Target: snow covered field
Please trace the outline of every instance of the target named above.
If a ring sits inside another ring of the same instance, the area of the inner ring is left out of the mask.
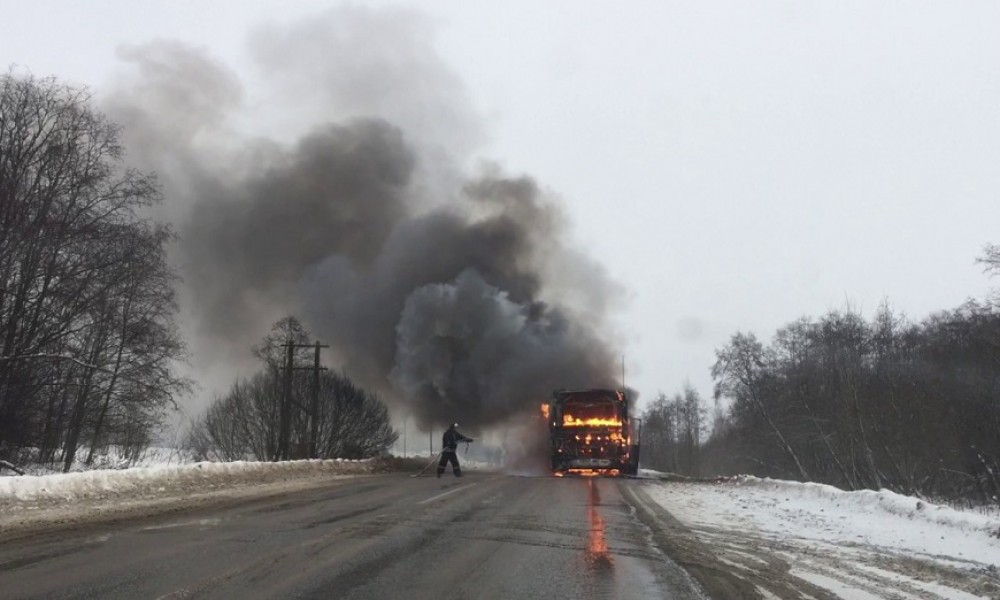
[[[885,491],[846,492],[826,485],[742,477],[726,483],[662,483],[645,487],[648,494],[716,552],[718,559],[746,573],[784,572],[849,600],[892,599],[902,600],[1000,598],[1000,515],[958,511]],[[762,590],[766,598],[775,597]]]
[[[891,599],[902,600],[1000,598],[1000,514],[956,510],[885,491],[846,492],[824,485],[741,477],[724,483],[643,482],[642,490],[690,530],[724,564],[761,582],[777,576],[801,583],[802,597],[809,598],[810,585],[849,600]],[[307,460],[281,463],[259,462],[159,464],[142,468],[97,470],[63,474],[0,477],[0,534],[53,522],[63,523],[132,516],[310,488],[336,478],[370,474],[377,468],[372,461]],[[756,584],[765,599],[775,598],[764,584]]]

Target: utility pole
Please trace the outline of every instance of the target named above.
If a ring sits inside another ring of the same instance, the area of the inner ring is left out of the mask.
[[[429,433],[429,450],[430,456],[433,456],[433,428],[431,425]]]
[[[292,376],[294,370],[313,370],[313,380],[311,406],[309,410],[299,405],[310,417],[310,429],[309,454],[311,458],[318,458],[319,398],[320,379],[319,372],[327,368],[320,366],[320,349],[330,347],[317,341],[313,344],[296,344],[290,339],[281,346],[287,349],[284,371],[283,393],[279,410],[279,436],[276,460],[286,460],[290,459],[291,429],[291,414],[294,401],[292,397]],[[311,348],[315,350],[313,367],[294,367],[294,353],[296,348]]]
[[[314,371],[312,395],[310,439],[310,458],[318,458],[318,452],[319,407],[320,375],[320,360],[321,344],[317,340],[314,347],[315,351],[314,356]]]
[[[286,348],[283,384],[283,390],[279,412],[279,427],[276,460],[288,460],[288,449],[290,438],[290,420],[292,388],[292,381],[295,344],[289,339],[288,343],[282,346]]]

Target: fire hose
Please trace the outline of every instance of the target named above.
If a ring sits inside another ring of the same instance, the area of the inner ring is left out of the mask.
[[[441,455],[443,454],[443,449],[437,456],[433,457],[431,461],[422,469],[417,473],[410,476],[413,477],[417,477],[421,475],[429,469],[433,465],[440,460]]]
[[[432,459],[425,467],[415,474],[409,475],[412,477],[417,477],[421,475],[426,472],[429,468],[439,461],[444,451],[444,449],[434,457]],[[468,455],[469,448],[474,439],[469,439],[465,441],[466,448],[465,449],[465,454]]]

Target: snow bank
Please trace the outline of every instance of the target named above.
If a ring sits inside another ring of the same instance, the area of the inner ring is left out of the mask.
[[[161,492],[167,493],[193,489],[210,489],[232,485],[262,483],[327,474],[336,475],[368,473],[372,470],[372,461],[333,460],[308,460],[281,462],[202,462],[180,465],[161,465],[141,468],[85,471],[65,474],[11,477],[0,477],[0,502],[13,501],[67,500],[124,495],[149,495]]]
[[[652,481],[642,489],[716,552],[719,560],[755,577],[765,587],[775,560],[781,560],[792,577],[825,589],[842,598],[914,598],[943,599],[1000,598],[1000,516],[966,512],[886,491],[844,491],[831,486],[742,476],[714,482]]]
[[[871,516],[879,512],[937,524],[962,530],[983,532],[1000,538],[1000,518],[981,514],[960,511],[947,506],[932,504],[920,499],[903,495],[887,490],[873,491],[869,490],[847,491],[825,484],[796,482],[749,476],[740,476],[734,481],[739,485],[771,491],[787,500],[814,501],[847,511],[854,511]]]

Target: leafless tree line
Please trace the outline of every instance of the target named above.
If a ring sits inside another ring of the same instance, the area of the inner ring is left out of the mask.
[[[173,235],[169,228],[145,218],[142,210],[161,199],[153,177],[124,167],[119,127],[91,108],[88,92],[50,80],[9,73],[0,76],[0,458],[17,462],[29,456],[47,463],[59,460],[68,471],[82,445],[90,448],[85,460],[91,462],[96,449],[115,443],[138,454],[147,444],[175,396],[188,384],[171,369],[184,349],[175,327],[174,273],[166,259],[165,247]]]
[[[970,301],[957,309],[937,314],[913,324],[883,304],[870,322],[851,311],[833,311],[817,320],[803,318],[780,329],[767,345],[751,334],[737,333],[718,353],[712,373],[716,383],[716,401],[727,408],[702,451],[702,468],[717,475],[738,472],[828,483],[848,490],[885,488],[903,493],[994,502],[1000,497],[1000,312],[996,304]]]
[[[270,460],[278,455],[280,432],[280,406],[284,391],[283,343],[310,344],[309,334],[295,318],[289,316],[275,324],[270,333],[253,352],[263,363],[261,370],[249,378],[236,381],[225,395],[215,400],[189,431],[186,444],[199,458],[221,460]],[[392,428],[387,407],[376,395],[361,388],[344,375],[330,371],[321,371],[319,375],[318,432],[316,455],[322,458],[368,458],[382,453],[397,440],[398,434]],[[310,457],[312,395],[315,375],[304,362],[293,371],[291,440],[292,458]]]
[[[642,414],[641,429],[641,461],[644,468],[692,476],[700,476],[700,452],[705,419],[705,410],[699,394],[688,384],[682,392],[668,398],[665,394],[660,393],[657,398]]]

